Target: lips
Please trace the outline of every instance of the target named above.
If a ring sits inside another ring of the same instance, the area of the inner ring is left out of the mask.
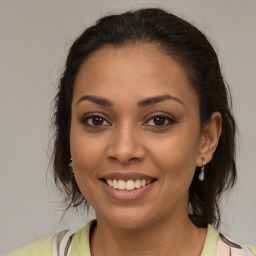
[[[117,199],[124,200],[128,200],[135,199],[141,196],[148,191],[154,182],[157,181],[157,178],[152,176],[145,175],[137,173],[110,173],[112,174],[105,175],[101,178],[100,179],[103,183],[104,190],[108,193],[108,194]]]

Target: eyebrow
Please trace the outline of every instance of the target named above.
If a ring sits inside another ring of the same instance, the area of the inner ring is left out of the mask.
[[[167,95],[163,95],[151,97],[140,101],[138,103],[138,107],[143,107],[156,104],[163,101],[168,100],[173,100],[183,105],[185,104],[179,99],[175,97],[168,94]]]
[[[179,99],[171,95],[167,94],[167,95],[154,96],[154,97],[147,98],[138,102],[137,105],[139,107],[145,107],[147,106],[156,104],[166,100],[173,100],[183,105],[185,104]],[[114,104],[110,101],[108,99],[96,96],[89,95],[85,95],[78,100],[76,104],[78,105],[80,102],[85,101],[87,100],[99,105],[108,107],[112,107]]]
[[[77,106],[80,102],[85,101],[87,100],[102,106],[110,107],[113,106],[113,103],[106,99],[101,97],[89,95],[86,95],[82,97],[77,101],[76,105],[77,103]]]

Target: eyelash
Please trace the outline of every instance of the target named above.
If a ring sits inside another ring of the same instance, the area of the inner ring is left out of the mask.
[[[110,122],[107,121],[104,115],[97,113],[98,114],[94,113],[89,113],[91,114],[88,114],[82,118],[81,123],[89,127],[94,127],[99,128],[103,126],[109,126],[111,125]],[[88,123],[89,120],[93,121],[94,118],[94,121],[97,117],[98,118],[102,120],[104,121],[102,122],[106,122],[109,124],[105,125],[98,125],[100,126],[91,124]]]
[[[164,124],[162,125],[146,125],[149,126],[160,128],[164,128],[173,124],[175,124],[178,122],[175,119],[175,118],[168,114],[163,112],[158,112],[153,114],[148,117],[147,116],[147,121],[143,123],[145,124],[151,122],[149,121],[153,121],[154,123],[154,119],[159,118],[164,119]],[[166,125],[166,121],[168,122]]]
[[[148,118],[147,116],[147,121],[142,124],[149,127],[160,128],[164,128],[173,124],[175,124],[178,122],[173,117],[166,113],[160,112],[156,112],[158,113],[151,114]],[[89,114],[88,114],[81,119],[81,123],[89,127],[96,128],[101,128],[107,126],[111,126],[111,122],[107,121],[105,116],[99,113],[91,113]],[[162,125],[149,125],[146,123],[149,123],[151,121],[155,122],[154,121],[155,118],[160,118],[164,120],[164,124]],[[94,121],[97,117],[98,118],[104,123],[105,122],[108,124],[93,125],[95,124],[89,124],[89,121],[92,121],[92,123],[94,118]],[[168,123],[165,122],[167,121]]]

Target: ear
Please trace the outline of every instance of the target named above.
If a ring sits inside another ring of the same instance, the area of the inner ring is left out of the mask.
[[[197,167],[201,167],[203,165],[203,161],[207,163],[209,163],[212,159],[214,153],[217,147],[222,130],[222,117],[220,113],[216,112],[212,114],[210,121],[206,124],[204,126],[202,130],[201,138],[200,139],[199,150],[197,160]]]

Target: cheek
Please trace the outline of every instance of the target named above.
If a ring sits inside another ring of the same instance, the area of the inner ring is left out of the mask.
[[[169,209],[172,205],[176,205],[182,202],[187,206],[187,200],[189,188],[193,178],[196,166],[197,147],[195,147],[197,140],[194,138],[189,138],[183,134],[182,136],[174,136],[164,140],[159,147],[155,147],[155,151],[152,158],[154,162],[157,166],[161,173],[162,177],[161,183],[162,189],[163,194],[165,195],[164,200],[169,202],[169,206],[165,206]]]
[[[92,143],[90,139],[86,138],[80,137],[76,135],[73,140],[71,137],[71,149],[72,157],[74,162],[73,167],[76,182],[83,196],[89,204],[95,207],[94,202],[97,201],[97,188],[96,184],[98,179],[97,170],[99,170],[99,165],[101,157],[101,150],[100,146],[96,143]]]
[[[70,147],[71,153],[73,160],[73,166],[75,178],[78,186],[84,197],[90,202],[93,195],[94,190],[95,182],[98,179],[97,170],[100,170],[99,165],[101,161],[103,153],[103,148],[101,143],[96,142],[93,136],[85,136],[83,129],[78,126],[79,125],[73,124],[75,125],[71,125],[70,140]]]
[[[80,170],[81,169],[89,170],[92,168],[85,168],[83,167],[91,166],[96,163],[97,163],[96,160],[98,156],[101,149],[100,148],[101,143],[97,143],[95,136],[85,135],[84,127],[81,125],[75,120],[71,123],[70,138],[70,148],[73,161],[76,166],[76,168]]]
[[[199,138],[198,134],[195,132],[180,128],[162,140],[161,143],[154,143],[154,152],[151,153],[155,162],[160,168],[164,173],[164,174],[173,178],[187,178],[192,179],[196,165],[196,158],[197,160]]]
[[[76,170],[73,171],[75,171],[85,175],[93,174],[95,175],[97,174],[93,171],[98,168],[97,167],[99,163],[102,158],[103,150],[100,144],[90,140],[90,139],[77,136],[72,140],[71,138],[71,152],[73,160],[75,164],[74,166]]]

